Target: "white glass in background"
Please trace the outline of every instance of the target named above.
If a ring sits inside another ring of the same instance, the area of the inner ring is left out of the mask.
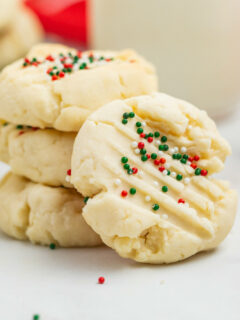
[[[121,49],[126,47],[134,48],[156,65],[159,77],[159,90],[190,101],[200,107],[207,110],[210,115],[216,118],[226,114],[235,107],[240,97],[240,0],[234,0],[98,0],[91,0],[92,19],[90,23],[91,27],[91,47],[106,49]]]

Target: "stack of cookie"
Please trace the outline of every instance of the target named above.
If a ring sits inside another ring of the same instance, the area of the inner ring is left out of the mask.
[[[27,8],[17,0],[1,0],[0,3],[0,69],[9,63],[17,59],[26,54],[29,49],[35,44],[41,40],[43,36],[43,31],[39,21],[35,14]]]
[[[59,245],[64,247],[100,245],[101,241],[99,236],[88,226],[82,216],[82,209],[88,198],[81,195],[75,190],[70,182],[71,174],[71,158],[74,140],[77,133],[86,119],[94,110],[115,99],[123,99],[156,91],[157,87],[156,77],[152,66],[132,51],[112,52],[82,52],[60,45],[41,44],[37,46],[30,51],[26,58],[17,61],[3,70],[0,76],[0,116],[2,123],[0,130],[0,159],[9,164],[12,172],[3,179],[0,186],[0,199],[1,203],[0,222],[1,229],[11,236],[20,239],[28,239],[35,243],[47,245]]]

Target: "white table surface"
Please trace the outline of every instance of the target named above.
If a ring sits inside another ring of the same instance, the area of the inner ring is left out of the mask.
[[[199,254],[183,262],[166,266],[154,266],[137,264],[132,261],[120,258],[116,253],[106,247],[91,249],[61,249],[51,250],[45,247],[34,246],[26,242],[17,242],[0,233],[0,320],[31,320],[34,313],[40,314],[40,320],[116,320],[132,319],[167,320],[240,320],[240,219],[238,214],[233,230],[227,238],[218,249],[212,252]],[[240,172],[239,168],[240,158],[240,110],[219,124],[219,129],[232,144],[233,154],[227,161],[225,172],[221,176],[231,180],[234,187],[240,190]],[[106,283],[102,285],[97,285],[97,280],[100,275],[106,277]],[[5,169],[1,164],[0,173]]]

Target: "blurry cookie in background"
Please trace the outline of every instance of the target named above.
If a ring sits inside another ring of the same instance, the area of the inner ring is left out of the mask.
[[[12,20],[12,18],[15,14],[17,10],[17,0],[1,0],[0,3],[0,32],[10,24]]]
[[[28,50],[35,44],[39,42],[43,39],[43,30],[39,21],[35,14],[30,10],[24,6],[19,4],[15,10],[11,10],[12,15],[10,20],[0,32],[0,69],[9,63],[25,55]],[[0,9],[0,28],[3,23],[4,19],[2,19],[2,0],[1,0]],[[14,1],[13,0],[10,1],[10,3]]]

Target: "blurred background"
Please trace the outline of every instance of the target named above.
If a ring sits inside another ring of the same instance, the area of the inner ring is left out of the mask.
[[[15,60],[25,55],[34,44],[43,41],[64,43],[82,50],[87,49],[108,49],[115,50],[127,48],[133,48],[153,63],[156,67],[159,78],[159,90],[191,102],[200,108],[206,110],[218,123],[219,129],[232,145],[234,157],[229,158],[225,172],[221,175],[233,181],[236,186],[240,180],[240,172],[236,170],[240,157],[240,150],[238,134],[240,134],[240,111],[237,107],[240,103],[240,0],[147,0],[10,0],[0,0],[0,69]]]

